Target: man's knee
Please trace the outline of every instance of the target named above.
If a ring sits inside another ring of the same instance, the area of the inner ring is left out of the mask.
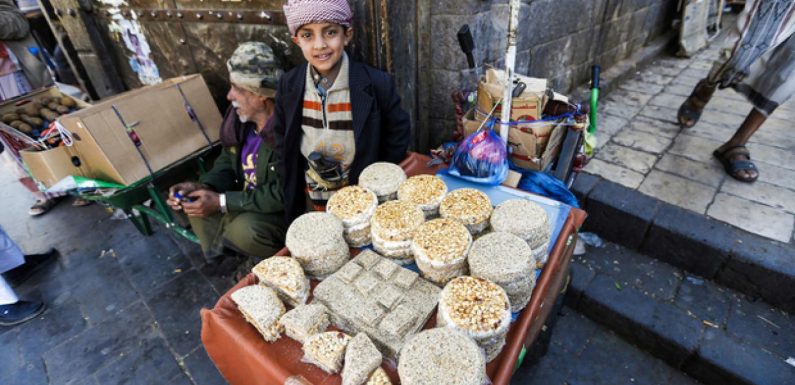
[[[281,227],[267,222],[255,216],[239,216],[226,225],[224,231],[224,240],[232,247],[245,254],[252,256],[261,256],[266,257],[272,255],[283,247],[285,232]]]

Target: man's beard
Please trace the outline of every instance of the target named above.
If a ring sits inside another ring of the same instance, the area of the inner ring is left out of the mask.
[[[234,101],[233,100],[232,105],[236,109],[238,116],[238,118],[241,123],[246,123],[249,121],[249,117],[240,114],[239,106],[238,102]]]

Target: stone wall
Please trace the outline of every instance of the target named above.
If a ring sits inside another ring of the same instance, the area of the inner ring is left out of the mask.
[[[647,43],[669,29],[676,10],[677,0],[523,0],[521,5],[516,72],[549,79],[551,87],[560,92],[566,93],[589,80],[591,64],[598,62],[604,70],[641,49]],[[454,89],[473,84],[475,76],[467,68],[466,58],[459,48],[456,33],[463,24],[469,24],[475,41],[475,60],[480,69],[486,64],[504,68],[508,12],[508,2],[504,0],[430,0],[429,8],[430,30],[430,47],[421,66],[429,69],[426,79],[420,79],[420,83],[427,82],[431,85],[424,88],[429,94],[425,99],[429,103],[425,116],[428,130],[427,145],[432,148],[448,138],[454,126],[454,109],[450,94]]]

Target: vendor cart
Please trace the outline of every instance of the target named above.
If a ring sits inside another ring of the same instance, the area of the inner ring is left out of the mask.
[[[289,379],[303,381],[298,383],[333,385],[341,383],[340,375],[329,375],[320,369],[301,360],[303,354],[300,343],[285,336],[272,343],[266,342],[252,325],[248,324],[231,299],[231,293],[245,286],[257,284],[257,278],[250,274],[220,298],[213,309],[201,310],[202,326],[202,341],[208,354],[228,382],[234,385],[282,384]],[[557,230],[550,241],[551,250],[547,264],[540,272],[530,303],[524,310],[517,314],[508,334],[506,345],[498,357],[487,365],[487,372],[493,384],[500,385],[508,384],[526,348],[532,346],[539,334],[566,282],[572,255],[576,241],[576,232],[587,215],[581,210],[568,207],[556,223]],[[440,168],[429,166],[430,158],[417,154],[412,154],[400,164],[408,175],[433,174]],[[396,368],[388,363],[382,365],[395,384],[399,383]],[[519,191],[499,186],[488,193],[501,194],[512,194]],[[433,315],[424,328],[430,328],[436,324]],[[283,249],[279,255],[289,255],[289,250]]]
[[[130,185],[106,195],[100,191],[74,192],[76,196],[103,204],[116,209],[122,210],[139,231],[145,235],[152,235],[152,230],[149,218],[152,218],[177,234],[195,243],[200,242],[195,234],[177,220],[176,214],[166,203],[164,197],[169,187],[177,183],[187,180],[196,179],[198,175],[206,172],[208,161],[217,157],[221,145],[215,144],[197,152],[153,174]]]

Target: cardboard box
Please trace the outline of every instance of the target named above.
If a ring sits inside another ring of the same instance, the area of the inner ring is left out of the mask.
[[[511,120],[517,121],[524,120],[536,120],[540,118],[543,112],[546,98],[547,83],[545,79],[532,78],[520,75],[516,75],[519,80],[525,83],[526,87],[523,93],[518,97],[512,98],[511,116]],[[482,121],[492,110],[497,103],[501,101],[504,92],[505,86],[504,80],[506,75],[504,71],[493,69],[487,69],[484,79],[479,80],[477,96],[477,104],[479,112],[477,118]],[[501,104],[494,109],[493,116],[499,120],[502,116]]]
[[[557,122],[552,121],[548,122],[536,122],[509,127],[508,144],[511,159],[518,167],[536,170],[541,169],[541,160],[540,159],[546,148],[553,130],[557,126]]]
[[[67,175],[82,175],[79,169],[73,165],[70,159],[74,154],[70,149],[63,147],[40,151],[29,147],[34,139],[16,141],[18,154],[25,164],[32,176],[47,188]],[[0,115],[10,112],[15,112],[25,107],[30,103],[35,102],[42,104],[44,98],[57,98],[65,96],[55,87],[46,87],[4,102],[0,106]],[[73,98],[78,108],[82,109],[90,107],[88,103]],[[3,129],[17,131],[8,125],[3,124]],[[35,127],[36,130],[42,127]]]
[[[93,106],[60,117],[59,122],[73,135],[74,143],[64,154],[38,155],[28,153],[22,156],[34,176],[50,188],[51,180],[57,181],[69,175],[78,175],[128,185],[149,176],[146,165],[113,107],[115,107],[140,140],[139,148],[153,170],[158,171],[208,146],[208,141],[187,113],[182,96],[176,86],[180,85],[185,96],[203,125],[211,143],[218,140],[222,117],[201,75],[190,75],[170,79],[159,84],[136,89],[105,100]],[[51,162],[62,162],[67,154],[76,169],[55,165]]]
[[[482,122],[477,120],[475,115],[477,109],[473,108],[466,113],[462,119],[464,133],[464,137],[466,137],[478,130],[481,126]]]

